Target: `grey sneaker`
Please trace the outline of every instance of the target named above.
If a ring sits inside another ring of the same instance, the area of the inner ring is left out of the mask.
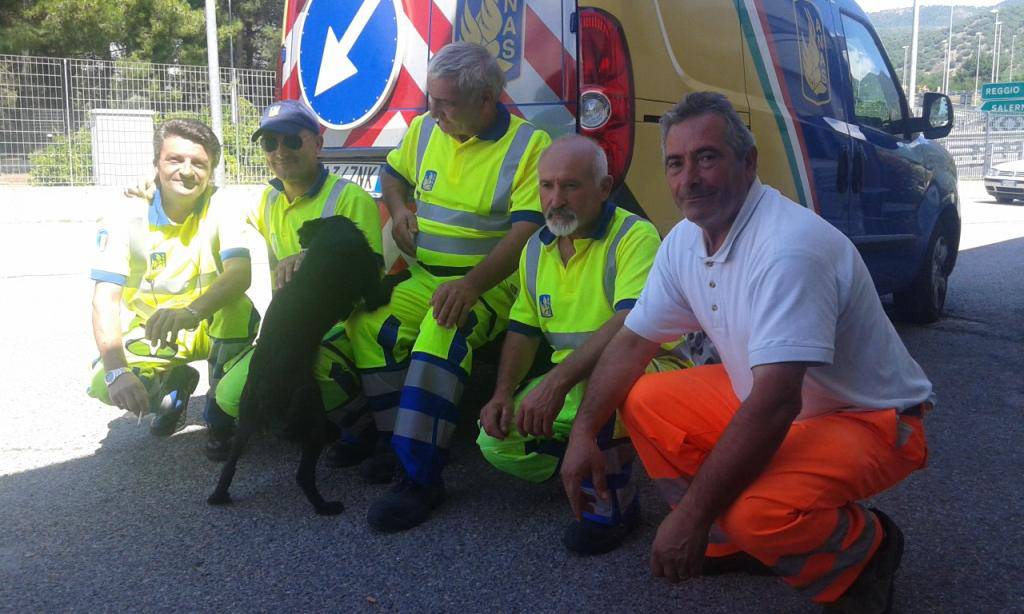
[[[823,612],[831,614],[886,614],[891,612],[894,589],[894,578],[902,557],[904,546],[903,534],[896,524],[884,513],[876,509],[870,509],[879,519],[884,535],[883,539],[877,551],[848,590],[836,601],[823,606]]]

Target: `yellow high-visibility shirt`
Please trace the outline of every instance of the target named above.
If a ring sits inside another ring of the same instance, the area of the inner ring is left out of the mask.
[[[389,153],[385,170],[413,187],[418,226],[416,259],[427,265],[469,268],[479,263],[504,236],[514,222],[525,221],[543,225],[538,189],[537,166],[541,154],[551,142],[549,135],[521,118],[512,115],[499,103],[496,119],[487,129],[463,142],[443,132],[428,114],[415,117],[398,147]]]
[[[122,314],[122,323],[132,322],[123,330],[129,330],[147,319],[158,309],[183,308],[201,296],[223,272],[223,261],[233,258],[250,258],[244,222],[214,196],[212,187],[180,225],[167,216],[158,190],[151,203],[141,198],[128,197],[102,220],[97,235],[96,254],[90,276],[94,281],[114,283],[123,287],[122,304],[128,313]],[[242,339],[248,337],[252,302],[243,294],[214,314],[210,330],[211,336],[223,339]]]
[[[575,254],[563,265],[556,238],[545,226],[531,237],[522,253],[519,268],[520,291],[510,313],[509,331],[534,336],[544,335],[554,351],[551,360],[557,364],[578,348],[619,310],[631,309],[640,295],[660,243],[660,238],[655,227],[649,222],[606,201],[596,231],[589,237],[574,240]]]
[[[276,179],[272,180],[259,201],[245,212],[246,220],[266,239],[272,271],[278,262],[301,251],[297,230],[308,220],[339,215],[348,218],[365,234],[372,250],[382,258],[383,251],[380,214],[376,201],[358,185],[330,173],[322,166],[317,180],[306,193],[289,202],[282,183]]]

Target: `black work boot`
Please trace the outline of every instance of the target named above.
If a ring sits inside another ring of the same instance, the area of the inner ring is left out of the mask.
[[[378,437],[373,454],[359,465],[358,473],[367,484],[388,484],[394,480],[398,466],[398,461],[390,442],[391,438],[389,433],[387,437]]]
[[[421,485],[405,477],[374,502],[368,510],[367,521],[373,530],[389,533],[407,530],[423,523],[429,516],[430,512],[441,504],[447,498],[443,481],[430,485]]]
[[[343,428],[341,438],[330,447],[327,453],[325,462],[329,467],[338,468],[355,466],[372,457],[376,450],[377,436],[376,426],[371,423],[361,430],[354,433],[348,431]]]
[[[155,396],[159,401],[157,413],[150,427],[151,435],[159,437],[167,437],[183,429],[186,423],[188,401],[199,382],[199,374],[197,370],[187,365],[182,365],[172,369],[163,382]]]
[[[618,548],[625,540],[639,525],[640,515],[638,502],[635,502],[629,506],[620,523],[613,525],[604,524],[584,518],[578,521],[574,520],[564,529],[562,541],[565,547],[573,553],[582,556],[590,556],[603,554]]]
[[[891,612],[894,589],[894,577],[902,557],[904,546],[903,534],[894,522],[884,513],[872,507],[871,511],[878,517],[884,534],[881,544],[855,581],[839,599],[823,606],[823,612],[831,614],[885,614]]]

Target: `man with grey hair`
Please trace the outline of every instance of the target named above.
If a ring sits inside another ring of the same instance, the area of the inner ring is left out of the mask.
[[[651,551],[651,572],[674,581],[706,573],[768,568],[829,612],[885,612],[891,606],[893,579],[903,551],[902,532],[885,514],[857,503],[890,487],[924,465],[927,454],[922,415],[931,405],[931,383],[906,349],[885,314],[864,262],[850,240],[821,218],[757,180],[757,147],[727,99],[717,93],[692,93],[663,118],[665,170],[673,198],[685,217],[663,242],[639,300],[598,361],[575,422],[561,472],[573,509],[581,510],[581,481],[592,476],[599,496],[608,497],[597,434],[617,406],[646,469],[673,509],[660,526]],[[706,331],[722,357],[723,364],[649,375],[641,373],[660,343],[701,328]]]
[[[521,289],[512,308],[493,396],[481,411],[478,443],[486,459],[496,468],[526,480],[540,483],[555,475],[589,375],[604,346],[617,333],[641,291],[661,239],[653,225],[608,201],[612,185],[604,152],[594,140],[574,134],[557,140],[542,154],[538,169],[541,203],[547,224],[531,237],[519,261],[519,284]],[[563,543],[570,551],[585,555],[600,554],[617,548],[638,523],[639,510],[632,466],[635,455],[620,420],[612,418],[597,437],[606,459],[606,475],[612,496],[601,502],[592,496],[593,506],[564,530]],[[553,369],[524,383],[542,341],[551,345]],[[653,372],[681,367],[678,358],[666,354],[651,361],[647,368]]]
[[[474,350],[505,330],[516,289],[511,279],[524,243],[543,222],[537,190],[537,161],[551,138],[523,119],[513,116],[499,101],[505,75],[487,49],[461,41],[446,46],[429,61],[427,84],[429,112],[414,119],[400,145],[388,155],[381,189],[392,220],[392,232],[397,245],[415,260],[410,267],[411,278],[396,286],[390,305],[370,313],[359,313],[348,322],[357,364],[379,433],[377,453],[361,466],[361,474],[373,482],[391,482],[398,458],[403,469],[401,481],[371,506],[367,518],[373,528],[387,532],[404,530],[422,523],[446,496],[441,474],[458,418],[458,405],[464,384],[470,375]]]

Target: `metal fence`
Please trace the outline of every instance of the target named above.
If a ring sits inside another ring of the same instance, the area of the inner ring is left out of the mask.
[[[0,184],[67,185],[123,185],[152,170],[152,129],[165,119],[184,116],[210,122],[208,67],[5,55],[0,54]],[[225,178],[228,183],[253,183],[265,181],[267,173],[262,152],[248,140],[258,126],[261,109],[274,100],[274,72],[223,68],[220,74],[223,100]]]
[[[941,141],[953,157],[956,163],[960,179],[981,179],[994,164],[1024,158],[1024,115],[983,112],[973,107],[959,106],[954,109],[955,126],[950,135]]]

